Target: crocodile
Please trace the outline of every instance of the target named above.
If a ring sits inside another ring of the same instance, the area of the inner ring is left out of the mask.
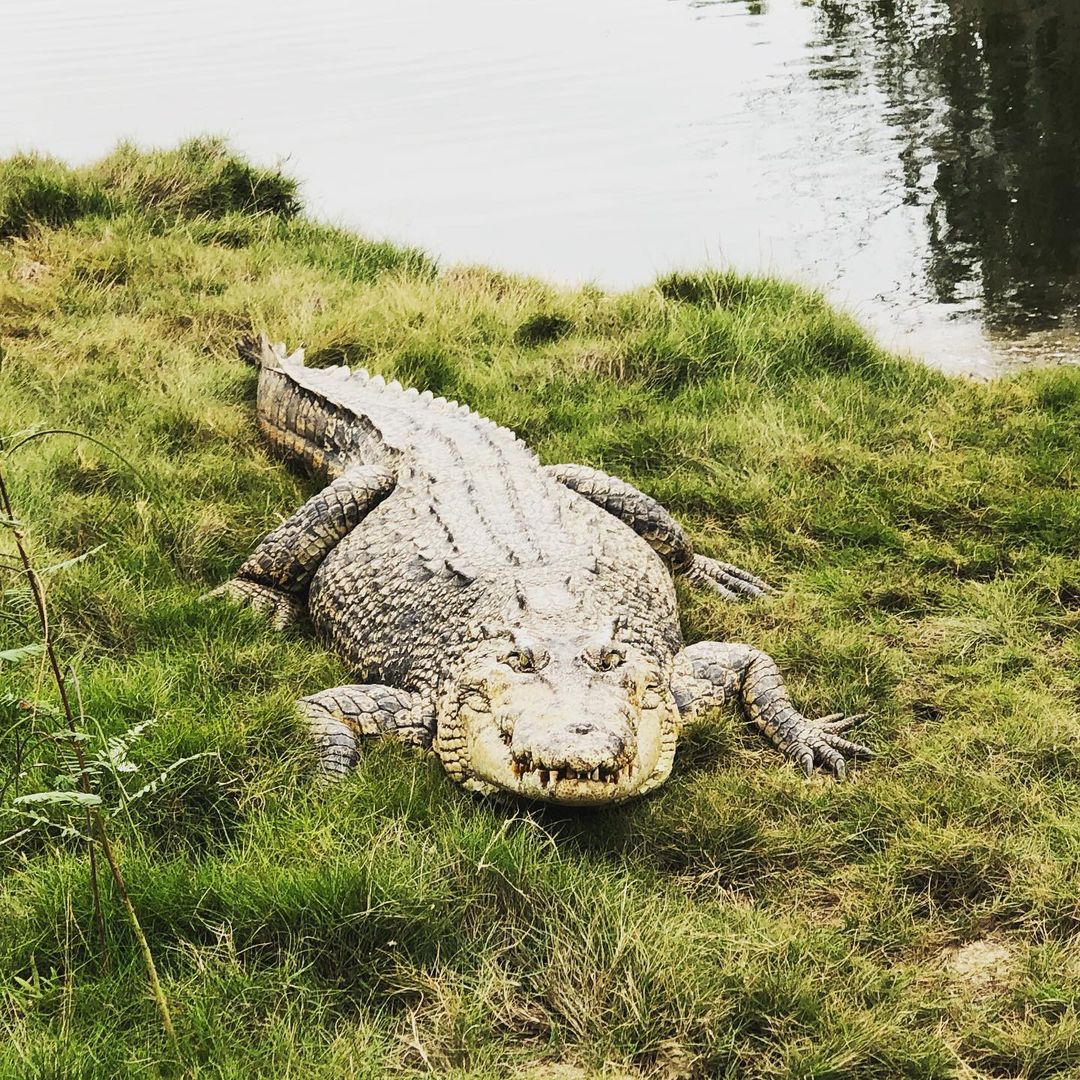
[[[365,682],[328,688],[298,701],[297,710],[313,734],[323,777],[340,778],[358,762],[365,739],[389,737],[433,751],[450,777],[468,791],[579,805],[612,804],[653,791],[669,777],[682,725],[728,701],[741,705],[751,723],[808,778],[818,765],[843,780],[847,759],[870,758],[871,751],[841,734],[863,715],[806,718],[793,706],[777,666],[767,654],[745,643],[682,641],[673,574],[728,599],[761,597],[769,586],[746,571],[695,552],[685,531],[659,503],[633,486],[597,469],[571,464],[544,465],[513,432],[463,405],[348,367],[314,367],[264,338],[243,346],[258,367],[257,424],[273,448],[321,477],[326,486],[265,537],[232,579],[214,591],[267,613],[280,629],[307,615],[319,635]]]

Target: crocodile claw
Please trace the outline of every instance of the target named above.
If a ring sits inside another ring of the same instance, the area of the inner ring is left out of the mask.
[[[867,714],[861,713],[846,716],[842,713],[833,713],[819,718],[813,722],[824,731],[832,734],[842,732],[864,719]]]
[[[841,714],[831,714],[816,720],[805,720],[791,732],[791,743],[784,751],[808,779],[817,765],[825,768],[839,780],[845,779],[847,772],[846,758],[859,759],[869,759],[875,756],[870,748],[843,738],[839,733],[861,720],[866,714],[845,715]]]
[[[766,582],[735,566],[701,555],[695,555],[688,576],[694,583],[707,588],[727,599],[755,599],[774,591]]]
[[[274,629],[281,630],[296,622],[301,613],[302,607],[301,602],[295,597],[281,591],[253,582],[238,578],[227,582],[205,595],[206,599],[222,597],[251,608],[267,615]]]

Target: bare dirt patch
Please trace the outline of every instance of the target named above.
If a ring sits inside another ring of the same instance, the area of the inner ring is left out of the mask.
[[[944,968],[955,982],[962,984],[971,992],[984,992],[999,988],[1009,981],[1013,965],[1013,954],[1001,941],[990,938],[985,938],[947,949],[943,953]]]

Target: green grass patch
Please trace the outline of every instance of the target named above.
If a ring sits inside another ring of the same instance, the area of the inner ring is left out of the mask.
[[[197,140],[165,153],[122,148],[86,169],[23,156],[0,164],[0,430],[9,448],[21,433],[57,428],[86,432],[116,451],[67,433],[37,438],[4,460],[15,504],[40,567],[99,549],[83,562],[46,575],[55,644],[77,674],[87,724],[107,735],[153,720],[129,753],[149,775],[179,758],[200,755],[113,825],[129,888],[156,955],[180,1035],[177,1049],[164,1040],[120,901],[105,887],[106,953],[95,942],[85,856],[70,839],[38,830],[0,844],[0,1077],[680,1076],[685,1077],[1063,1077],[1080,1075],[1080,636],[1080,372],[1059,368],[973,384],[885,354],[814,292],[723,273],[679,274],[627,294],[567,290],[479,268],[440,269],[424,256],[302,217],[293,181],[240,160],[218,141]],[[778,595],[743,607],[681,589],[686,637],[747,640],[777,656],[806,712],[868,711],[861,736],[881,751],[845,784],[801,780],[733,716],[718,716],[686,733],[672,780],[655,796],[613,811],[578,813],[478,801],[455,788],[433,762],[393,746],[376,747],[356,776],[331,792],[312,785],[310,752],[288,709],[294,698],[349,679],[345,667],[302,632],[273,633],[253,614],[200,601],[313,486],[267,454],[253,425],[254,373],[236,358],[235,340],[263,329],[322,363],[356,363],[460,399],[519,432],[548,462],[579,461],[617,473],[665,501],[703,549],[768,577]],[[0,668],[0,786],[4,805],[39,784],[53,754],[18,702],[50,695],[39,658]],[[34,640],[33,610],[5,546],[0,651]],[[0,816],[0,839],[19,827]]]

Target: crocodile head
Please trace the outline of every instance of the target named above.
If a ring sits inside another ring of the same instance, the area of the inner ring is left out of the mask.
[[[569,634],[565,622],[489,629],[451,684],[441,709],[435,746],[448,772],[469,789],[487,794],[500,791],[523,797],[565,804],[598,805],[621,801],[658,786],[671,770],[679,713],[660,662],[608,632]]]

